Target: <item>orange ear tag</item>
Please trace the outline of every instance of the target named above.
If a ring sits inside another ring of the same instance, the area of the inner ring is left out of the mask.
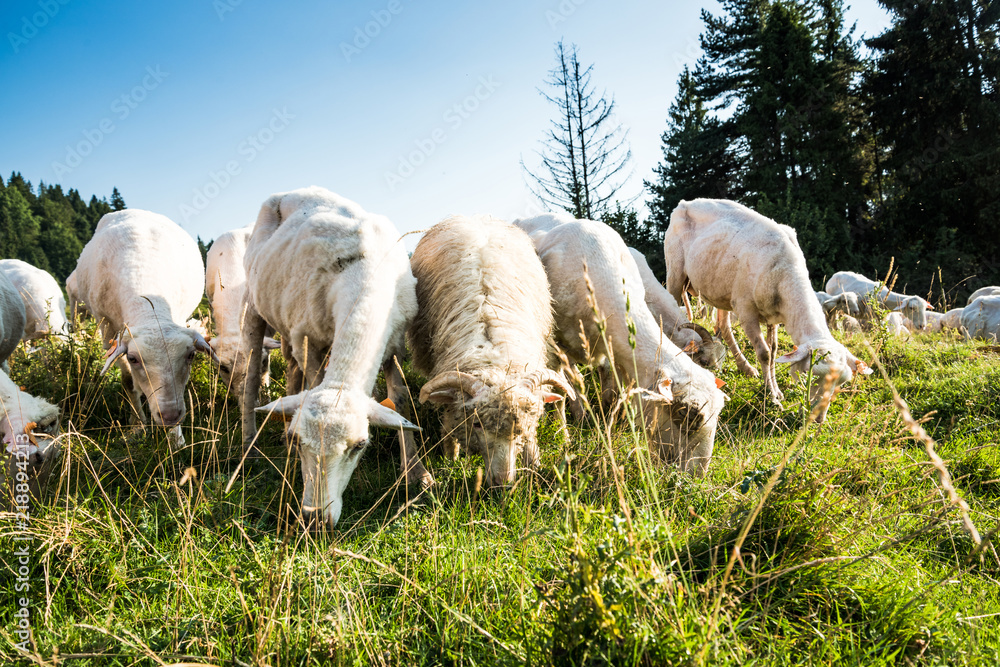
[[[725,382],[719,378],[715,377],[715,383],[718,389],[720,389],[726,386],[726,382]]]
[[[379,403],[381,405],[395,411],[396,407],[394,403],[390,398],[387,398]]]

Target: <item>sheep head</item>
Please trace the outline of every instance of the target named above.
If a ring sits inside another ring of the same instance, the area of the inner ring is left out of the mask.
[[[671,400],[649,400],[650,395],[661,391],[639,392],[643,397],[643,413],[650,436],[651,443],[665,462],[676,464],[687,472],[696,475],[704,474],[710,462],[718,419],[724,405],[725,397],[714,374],[691,363],[685,372],[678,373],[674,368],[676,380],[669,384]],[[660,369],[658,378],[666,378],[667,369]]]
[[[564,395],[574,396],[572,389],[559,373],[548,369],[525,375],[510,375],[500,372],[478,371],[474,374],[456,371],[442,373],[429,380],[421,390],[419,401],[435,403],[443,408],[442,422],[445,432],[454,437],[468,450],[482,454],[486,463],[486,482],[490,485],[504,485],[514,481],[518,457],[523,450],[534,451],[536,447],[538,421],[544,409],[544,404],[561,400]]]
[[[186,413],[184,390],[190,377],[191,365],[197,352],[209,353],[216,362],[218,357],[203,336],[195,330],[176,326],[160,326],[155,320],[153,325],[137,326],[123,332],[111,341],[107,353],[107,360],[100,373],[105,374],[113,362],[119,360],[123,373],[129,373],[134,383],[147,399],[154,423],[168,428],[182,423]]]
[[[287,431],[290,441],[298,447],[304,487],[302,498],[302,511],[306,519],[318,514],[331,528],[340,520],[343,504],[343,493],[369,442],[369,425],[407,431],[421,431],[418,427],[391,409],[377,402],[367,394],[355,388],[321,385],[313,389],[279,399],[265,406],[259,407],[255,411],[279,416],[288,421]]]
[[[776,363],[789,363],[793,380],[797,379],[799,374],[807,374],[812,364],[813,383],[809,388],[809,399],[814,410],[818,407],[828,384],[832,390],[852,380],[855,373],[867,375],[872,373],[872,369],[848,351],[845,347],[834,341],[814,345],[808,344],[800,346],[790,353],[775,359]],[[830,402],[823,406],[816,418],[817,423],[824,423]]]
[[[684,351],[700,366],[707,369],[720,369],[724,362],[728,351],[727,345],[721,340],[713,336],[704,326],[691,322],[685,322],[679,327],[690,329],[697,333],[701,339],[701,343],[695,343],[693,347],[685,347]]]
[[[10,482],[25,480],[18,473],[24,473],[27,477],[26,481],[33,496],[38,496],[40,485],[45,482],[61,452],[56,439],[59,433],[59,409],[46,401],[19,390],[9,379],[3,376],[4,393],[0,425],[6,450],[10,456],[6,466]]]

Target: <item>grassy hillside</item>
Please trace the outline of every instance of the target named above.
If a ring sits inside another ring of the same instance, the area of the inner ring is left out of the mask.
[[[158,665],[182,662],[235,665],[523,664],[760,665],[1000,664],[1000,563],[992,546],[977,550],[926,451],[909,433],[893,404],[891,388],[879,372],[843,388],[823,426],[806,424],[803,389],[779,371],[786,400],[782,411],[764,401],[759,382],[737,375],[731,359],[722,375],[728,395],[709,475],[696,480],[651,461],[643,438],[621,416],[612,424],[598,411],[598,426],[571,424],[568,442],[549,413],[541,426],[542,467],[503,492],[478,487],[478,457],[448,461],[437,453],[437,418],[428,408],[417,410],[436,486],[421,497],[398,480],[398,448],[392,433],[378,433],[347,489],[341,524],[327,534],[310,535],[294,525],[300,483],[296,459],[285,452],[279,425],[267,424],[261,437],[268,460],[239,469],[239,414],[203,358],[192,375],[186,449],[171,456],[162,431],[131,432],[116,370],[101,381],[99,346],[92,328],[71,341],[12,359],[13,378],[34,393],[62,402],[65,430],[62,475],[22,532],[7,513],[0,522],[0,663],[15,664],[16,539],[31,535],[30,596],[34,657],[24,663],[81,665]],[[1000,519],[1000,347],[920,335],[909,343],[873,340],[886,373],[933,439],[980,534],[992,537]],[[272,395],[281,394],[282,367],[275,357]],[[873,358],[857,339],[849,345],[868,362]],[[415,397],[421,380],[411,373],[407,376]]]

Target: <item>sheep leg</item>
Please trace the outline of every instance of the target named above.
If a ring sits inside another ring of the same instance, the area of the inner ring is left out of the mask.
[[[716,318],[717,316],[717,335],[721,335],[732,353],[738,369],[746,375],[754,378],[759,377],[759,373],[748,361],[740,349],[735,339],[730,323],[730,313],[721,309],[717,309]]]
[[[778,387],[776,379],[777,333],[778,325],[767,325],[767,343],[771,351],[770,358],[770,365],[768,369],[768,381],[772,389],[775,400],[779,402],[784,400],[783,392]]]
[[[288,341],[287,337],[283,337],[281,343],[281,351],[283,356],[286,361],[286,396],[294,395],[301,392],[303,388],[304,377],[301,369],[293,354],[291,345]]]
[[[407,483],[416,486],[421,489],[431,486],[434,482],[433,476],[428,472],[420,458],[413,432],[400,430],[398,435],[400,445],[401,471],[406,477]],[[397,355],[392,355],[383,365],[383,370],[386,381],[387,391],[389,399],[394,404],[396,412],[408,420],[411,418],[410,405],[411,398],[397,363]]]
[[[246,361],[245,378],[243,384],[242,417],[243,441],[247,457],[259,456],[259,449],[253,444],[257,431],[255,412],[258,402],[258,394],[260,390],[262,346],[266,323],[253,307],[247,306],[243,334],[243,349],[249,352],[249,357]]]
[[[765,391],[776,405],[781,406],[780,401],[776,394],[777,387],[772,385],[772,379],[768,371],[772,362],[772,353],[761,332],[759,321],[756,316],[752,315],[747,317],[741,316],[744,331],[749,339],[756,353],[759,362],[764,372]]]

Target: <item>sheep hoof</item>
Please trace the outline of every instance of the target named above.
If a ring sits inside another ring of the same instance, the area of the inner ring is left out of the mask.
[[[422,466],[412,468],[406,475],[408,485],[415,486],[423,490],[427,489],[434,485],[434,480],[432,475]]]

